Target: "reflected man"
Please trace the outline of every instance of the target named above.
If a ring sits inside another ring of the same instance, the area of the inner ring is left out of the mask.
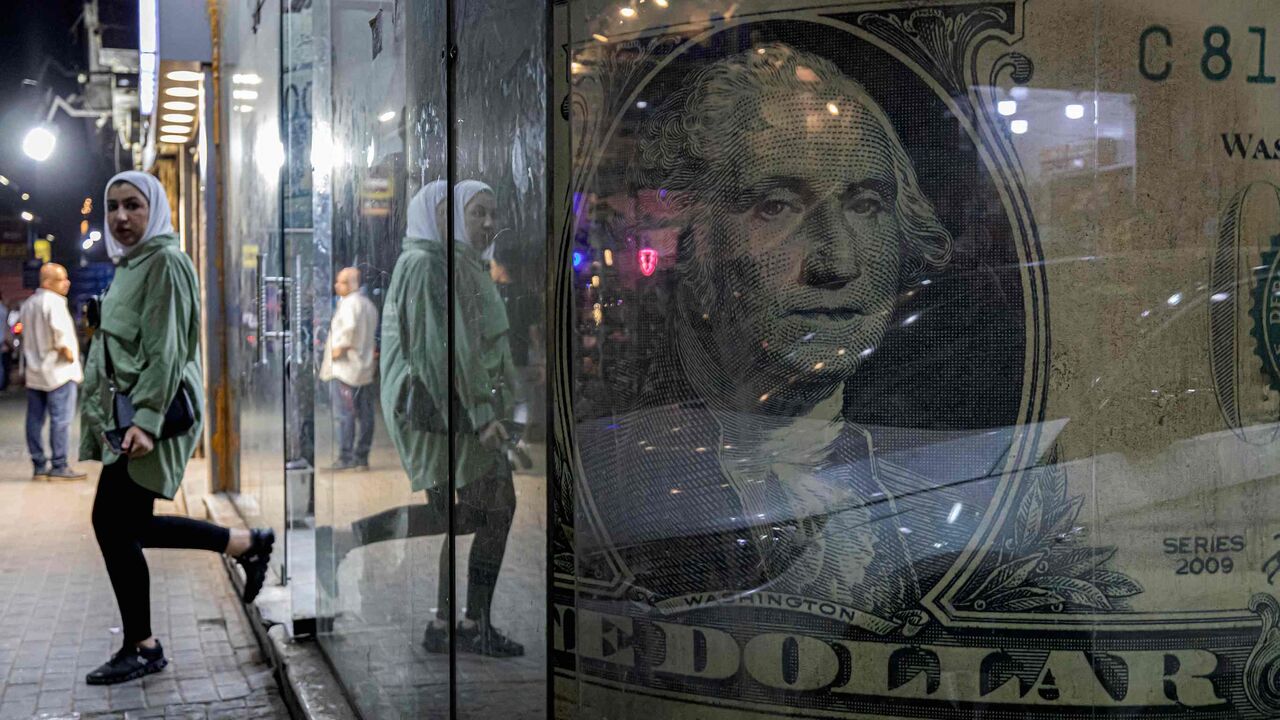
[[[374,427],[375,390],[373,386],[376,367],[375,354],[375,340],[378,324],[378,311],[374,304],[361,290],[361,275],[356,267],[348,267],[339,271],[334,287],[339,300],[331,322],[330,332],[319,376],[321,380],[332,381],[332,397],[338,428],[340,455],[333,469],[340,470],[353,469],[368,470]]]

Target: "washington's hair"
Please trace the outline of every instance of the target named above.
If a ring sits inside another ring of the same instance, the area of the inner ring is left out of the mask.
[[[887,116],[867,91],[827,59],[779,43],[759,47],[724,59],[693,72],[680,89],[668,97],[641,130],[636,157],[626,181],[631,192],[659,189],[667,191],[677,210],[688,209],[693,202],[724,201],[735,186],[735,158],[741,151],[739,136],[745,132],[767,128],[759,108],[764,95],[773,92],[810,93],[826,102],[852,98],[866,110],[886,136],[885,149],[891,161],[898,189],[893,207],[903,233],[902,281],[909,282],[927,270],[940,268],[950,260],[953,239],[920,189],[912,163]]]

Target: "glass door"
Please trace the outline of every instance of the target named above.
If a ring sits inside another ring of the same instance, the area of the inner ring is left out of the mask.
[[[233,361],[238,371],[239,447],[239,490],[235,501],[249,525],[274,527],[278,541],[271,563],[277,580],[283,580],[287,551],[285,520],[284,450],[285,424],[284,374],[287,354],[290,298],[295,289],[288,275],[282,239],[280,177],[286,154],[280,135],[280,17],[278,5],[260,4],[256,10],[243,3],[223,3],[223,117],[227,117],[227,237],[234,266],[239,268],[238,312],[228,313],[238,325],[240,338]]]

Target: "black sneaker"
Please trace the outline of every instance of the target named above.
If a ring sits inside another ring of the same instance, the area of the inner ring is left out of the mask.
[[[429,623],[424,633],[422,644],[428,653],[444,654],[449,652],[449,641],[447,625],[438,625],[434,623]]]
[[[49,471],[46,466],[34,467],[32,481],[43,482],[49,480]]]
[[[126,647],[117,652],[109,661],[86,675],[86,682],[90,685],[111,685],[129,681],[151,674],[159,672],[166,667],[167,663],[162,647],[157,640],[156,647],[150,649],[139,647]]]
[[[251,531],[251,543],[250,548],[235,559],[245,571],[246,576],[242,599],[243,603],[251,603],[258,595],[265,581],[275,537],[273,529],[255,529]]]
[[[516,657],[523,656],[525,652],[523,645],[507,637],[491,625],[485,622],[478,622],[469,628],[464,627],[460,622],[456,630],[457,635],[456,640],[458,651],[494,657]]]

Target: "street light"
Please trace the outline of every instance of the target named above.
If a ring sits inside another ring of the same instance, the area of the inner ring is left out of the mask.
[[[93,118],[103,122],[109,117],[110,113],[86,108],[75,108],[60,96],[55,96],[47,114],[44,123],[36,126],[29,130],[23,141],[23,151],[29,157],[38,162],[43,162],[52,156],[57,142],[57,138],[53,130],[52,121],[58,110],[62,110],[67,115],[74,118]]]
[[[29,157],[38,162],[45,162],[52,154],[56,144],[56,136],[47,126],[36,126],[29,131],[24,138],[22,146],[24,153]]]

